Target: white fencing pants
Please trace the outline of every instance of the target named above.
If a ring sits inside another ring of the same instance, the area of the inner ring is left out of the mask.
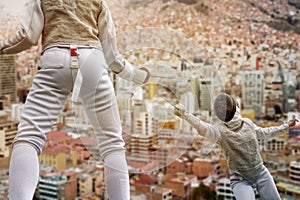
[[[256,200],[253,188],[255,186],[260,196],[263,200],[279,200],[281,199],[273,179],[267,168],[264,165],[263,167],[258,178],[256,183],[252,184],[247,180],[241,176],[235,174],[230,176],[231,184],[235,198],[238,200]]]
[[[88,47],[79,49],[79,54],[78,58],[79,64],[79,69],[82,75],[82,82],[80,94],[87,115],[94,129],[99,145],[100,154],[105,163],[105,170],[112,174],[117,173],[119,176],[107,176],[106,184],[108,194],[118,200],[125,199],[129,199],[129,181],[127,165],[125,157],[125,144],[122,138],[121,124],[115,95],[111,80],[110,80],[102,51],[95,48]],[[66,99],[72,90],[73,86],[72,72],[70,66],[70,52],[69,48],[53,47],[48,49],[41,55],[40,68],[34,78],[33,83],[25,104],[18,129],[18,133],[14,141],[14,146],[20,143],[33,147],[37,150],[37,154],[41,154],[46,138],[46,134],[50,131],[52,126],[56,121]],[[21,160],[16,158],[15,148],[13,148],[10,171],[10,200],[14,200],[13,196],[20,197],[16,193],[21,193],[24,188],[16,186],[14,174],[21,174],[16,172],[24,167],[23,165],[34,165],[34,163],[19,163]],[[36,177],[36,175],[26,174],[23,176]],[[26,189],[25,193],[35,189],[35,188]],[[120,162],[108,162],[114,160],[114,158]],[[22,177],[18,177],[19,181],[23,181]],[[22,182],[22,186],[27,184]],[[124,191],[122,195],[120,191]]]

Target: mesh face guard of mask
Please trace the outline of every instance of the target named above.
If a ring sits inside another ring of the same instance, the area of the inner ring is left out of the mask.
[[[229,95],[225,93],[222,93],[218,95],[214,101],[214,110],[216,115],[221,121],[225,122],[229,122],[234,117],[236,110],[236,101]]]

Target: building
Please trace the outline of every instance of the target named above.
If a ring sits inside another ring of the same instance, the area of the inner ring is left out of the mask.
[[[23,104],[21,103],[13,103],[15,104],[11,104],[11,119],[16,121],[20,121],[21,117],[22,110],[23,108]]]
[[[293,138],[289,140],[288,141],[286,147],[287,151],[289,151],[291,157],[292,156],[296,158],[294,160],[298,157],[300,156],[300,136]]]
[[[290,199],[295,200],[300,199],[300,187],[298,185],[290,184],[291,183],[278,182],[276,184],[278,191],[283,199]]]
[[[200,109],[202,110],[206,110],[211,111],[212,109],[212,96],[211,98],[212,90],[212,84],[210,80],[202,80],[200,86]]]
[[[235,199],[233,193],[233,192],[230,185],[230,180],[227,178],[222,178],[218,180],[216,186],[216,191],[217,197],[218,199],[229,200],[233,200]]]
[[[178,174],[173,175],[175,174],[169,175],[164,177],[163,182],[164,189],[165,188],[167,188],[172,190],[173,191],[172,193],[174,197],[173,199],[175,199],[188,200],[189,196],[192,192],[192,186],[191,188],[192,183],[197,181],[197,177],[193,175],[188,175],[184,173],[176,173]]]
[[[178,174],[176,173],[184,172],[185,170],[186,162],[183,162],[185,161],[179,158],[178,158],[175,160],[170,164],[166,167],[166,174]]]
[[[263,115],[264,97],[264,72],[262,71],[245,71],[243,72],[242,93],[242,105],[244,109],[248,109],[255,110],[257,116],[261,116]]]
[[[157,200],[172,200],[173,198],[172,191],[173,190],[162,187],[160,187],[155,185],[141,184],[134,184],[133,186],[137,195],[143,194],[144,195],[146,199]]]
[[[96,194],[96,193],[100,195],[101,194],[97,192],[97,188],[101,186],[101,185],[105,185],[103,184],[104,180],[104,176],[103,171],[98,170],[100,169],[96,169],[94,170],[88,171],[87,173],[83,173],[78,175],[77,178],[77,189],[78,195],[79,197],[90,196]]]
[[[212,173],[216,173],[217,174],[220,169],[220,166],[218,161],[210,159],[205,159],[195,158],[193,164],[193,174],[198,177],[201,178],[205,178],[212,174]]]
[[[289,170],[289,176],[291,183],[292,183],[300,185],[300,162],[298,161],[292,161],[291,163],[290,161]]]
[[[0,97],[6,95],[10,95],[12,103],[13,103],[17,102],[17,98],[16,85],[17,81],[15,61],[15,55],[0,55]]]
[[[157,135],[151,135],[133,134],[135,135],[131,135],[130,144],[130,153],[131,151],[130,157],[136,161],[149,162],[150,160],[150,155],[154,145],[157,145]]]
[[[283,139],[281,139],[274,137],[275,138],[270,138],[267,142],[267,150],[271,152],[278,152],[283,151],[285,147],[285,143]]]
[[[149,162],[150,158],[149,156],[154,146],[158,144],[158,137],[156,133],[153,133],[152,129],[153,129],[152,119],[151,115],[147,112],[141,112],[138,116],[136,112],[134,115],[136,118],[132,121],[134,122],[133,127],[134,127],[133,132],[130,139],[130,159],[132,159],[136,161]]]
[[[289,138],[293,138],[299,136],[300,136],[300,126],[298,125],[290,128],[289,129]]]
[[[170,161],[167,159],[169,159],[168,154],[168,148],[167,148],[163,146],[158,146],[156,145],[151,148],[150,147],[150,152],[149,157],[150,163],[155,163],[158,170],[159,169],[163,169],[168,165]]]
[[[57,173],[53,173],[41,172],[40,174],[38,187],[37,190],[38,198],[39,200],[62,199],[75,199],[77,196],[77,184],[76,173],[74,172],[68,172],[63,174]]]
[[[39,157],[40,163],[46,166],[50,166],[57,170],[64,170],[68,169],[72,167],[76,167],[78,159],[77,158],[77,151],[65,145],[55,145],[57,146],[45,147],[43,148],[43,152]]]
[[[10,149],[14,139],[17,133],[18,129],[18,121],[0,121],[0,157],[8,157],[9,155]]]

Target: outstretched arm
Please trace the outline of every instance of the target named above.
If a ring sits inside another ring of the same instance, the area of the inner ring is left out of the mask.
[[[270,137],[275,136],[282,133],[290,127],[295,126],[296,122],[298,122],[298,120],[297,119],[293,119],[286,123],[279,126],[277,126],[265,128],[258,127],[258,126],[254,124],[255,130],[257,134],[258,137],[261,138]]]
[[[137,69],[130,64],[127,60],[122,57],[118,50],[117,45],[115,28],[111,14],[106,2],[103,0],[102,3],[102,10],[98,18],[99,39],[100,39],[104,54],[107,63],[111,70],[115,73],[120,77],[126,80],[135,82],[137,84],[142,84],[148,81],[150,77],[150,73],[148,69],[144,67]]]
[[[180,117],[185,120],[190,124],[197,130],[198,134],[209,139],[215,140],[219,140],[221,133],[221,131],[220,126],[210,124],[201,120],[192,114],[186,112],[184,107],[180,104],[179,104],[175,106],[174,114],[179,117]]]
[[[44,25],[44,16],[41,8],[40,1],[41,0],[29,0],[25,5],[25,15],[21,23],[21,26],[17,33],[11,37],[6,40],[1,42],[0,45],[0,54],[15,54],[25,50],[28,49],[34,45],[36,45],[41,35]]]

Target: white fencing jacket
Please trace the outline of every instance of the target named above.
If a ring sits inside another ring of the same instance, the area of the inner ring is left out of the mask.
[[[103,0],[90,0],[86,1],[76,0],[71,1],[69,0],[42,0],[29,0],[26,4],[25,15],[21,23],[21,28],[16,34],[4,41],[0,42],[0,54],[13,54],[18,53],[29,48],[33,45],[37,44],[40,37],[42,34],[42,43],[43,49],[47,48],[49,45],[64,44],[69,44],[98,46],[102,47],[106,62],[112,71],[122,78],[137,84],[142,84],[150,74],[148,70],[142,69],[137,69],[130,64],[127,60],[122,57],[117,48],[116,33],[112,17],[106,2]]]

